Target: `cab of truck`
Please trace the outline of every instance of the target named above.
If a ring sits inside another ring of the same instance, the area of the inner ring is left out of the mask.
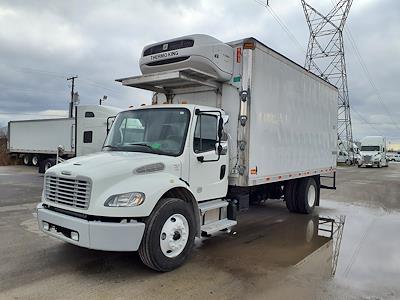
[[[53,167],[46,172],[42,200],[38,207],[38,218],[41,229],[48,234],[73,244],[88,248],[112,251],[139,251],[144,260],[149,247],[154,247],[154,242],[141,241],[147,238],[155,238],[150,232],[154,227],[163,226],[159,243],[162,253],[159,264],[147,262],[152,268],[160,270],[169,270],[182,263],[187,255],[180,255],[182,251],[190,252],[195,236],[200,236],[200,231],[213,232],[233,226],[237,221],[228,218],[227,211],[228,202],[220,200],[227,195],[228,183],[228,142],[224,133],[224,124],[228,119],[223,110],[205,106],[178,104],[152,105],[124,111],[118,114],[104,143],[102,152],[68,160]],[[199,220],[199,210],[205,211],[215,209],[219,214],[206,220]],[[145,226],[145,221],[150,215],[155,216],[152,225]],[[165,257],[179,260],[173,263],[166,261]],[[215,199],[202,206],[200,201]],[[158,209],[163,216],[154,214]]]
[[[358,167],[374,167],[374,166],[379,168],[383,167],[388,166],[388,162],[386,154],[386,139],[381,136],[368,136],[363,138],[361,142],[361,147],[360,151],[361,159],[359,163],[358,162]]]

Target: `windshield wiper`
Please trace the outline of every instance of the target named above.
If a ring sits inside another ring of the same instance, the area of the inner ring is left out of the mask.
[[[139,146],[143,146],[148,148],[152,150],[155,150],[153,147],[145,143],[130,143],[127,145]]]
[[[154,153],[158,154],[162,154],[163,152],[155,148],[154,149],[151,145],[144,143],[140,143],[141,142],[137,143],[130,143],[127,145],[137,146],[141,146],[145,147],[149,149]]]
[[[103,148],[117,149],[119,148],[112,145],[104,145]]]

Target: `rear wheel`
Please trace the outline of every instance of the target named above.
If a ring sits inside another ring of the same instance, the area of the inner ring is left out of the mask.
[[[36,155],[34,155],[31,160],[33,166],[38,166],[39,162],[39,157]]]
[[[194,244],[195,232],[195,227],[193,211],[189,204],[180,199],[174,198],[161,199],[152,213],[145,221],[146,226],[143,238],[139,250],[139,256],[144,264],[157,271],[166,272],[177,268],[183,264],[189,257]]]
[[[296,197],[297,180],[293,180],[286,182],[284,189],[284,197],[286,205],[286,206],[290,212],[297,212]]]
[[[297,195],[297,204],[298,212],[306,214],[308,214],[312,212],[318,200],[318,187],[316,182],[314,178],[310,177],[306,178],[304,178],[300,180]]]
[[[30,155],[27,154],[23,156],[23,164],[28,166],[29,165],[31,164],[31,159]]]
[[[44,172],[45,172],[50,168],[55,165],[55,159],[51,158],[47,159],[46,159],[44,163]]]

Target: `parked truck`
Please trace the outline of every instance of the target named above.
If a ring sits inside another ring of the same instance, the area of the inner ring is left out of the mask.
[[[379,168],[388,166],[388,161],[386,153],[387,152],[386,143],[386,138],[382,136],[368,136],[363,138],[361,142],[361,160],[359,161],[358,168],[363,166],[367,167],[371,167],[375,166]]]
[[[117,116],[106,139],[102,152],[69,160],[51,168],[45,174],[42,202],[36,207],[40,229],[49,235],[81,247],[112,251],[138,251],[143,263],[157,271],[169,271],[183,264],[191,253],[195,237],[208,236],[237,225],[237,213],[246,211],[249,205],[264,199],[283,199],[289,211],[307,214],[320,204],[321,176],[334,176],[337,152],[337,129],[336,116],[338,91],[335,87],[253,38],[224,43],[208,35],[191,35],[145,46],[139,63],[143,75],[117,79],[125,86],[153,91],[153,104],[121,112]]]
[[[60,145],[64,147],[63,158],[67,159],[73,157],[100,151],[103,145],[107,131],[107,120],[115,115],[121,110],[113,107],[94,105],[83,105],[76,107],[76,115],[72,118],[41,119],[14,121],[8,122],[8,152],[12,155],[22,158],[23,164],[28,165],[39,166],[39,173],[43,173],[49,168],[55,164],[58,148]]]

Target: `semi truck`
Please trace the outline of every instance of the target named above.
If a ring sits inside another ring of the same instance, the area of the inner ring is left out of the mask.
[[[309,214],[320,204],[320,188],[329,186],[321,183],[321,176],[335,177],[337,146],[337,123],[336,119],[338,91],[335,87],[254,38],[248,38],[226,43],[206,35],[191,35],[144,46],[139,63],[143,75],[117,79],[124,86],[153,91],[152,104],[120,112],[114,121],[104,144],[102,152],[68,160],[49,169],[45,174],[42,200],[37,209],[39,227],[46,234],[72,244],[86,248],[111,251],[137,251],[144,264],[157,271],[170,271],[182,265],[189,257],[196,238],[208,237],[228,231],[240,221],[238,217],[252,205],[266,199],[282,199],[290,212]]]
[[[87,154],[101,150],[107,133],[107,120],[115,115],[121,110],[116,108],[108,106],[92,105],[76,106],[75,116],[70,118],[37,119],[31,120],[10,121],[8,124],[8,142],[7,146],[9,154],[16,157],[21,158],[25,165],[31,165],[39,167],[39,172],[44,173],[47,169],[56,164],[56,159],[58,148],[61,145],[64,149],[62,157],[66,159]]]
[[[386,153],[387,153],[386,142],[386,138],[382,136],[368,136],[363,138],[361,142],[361,159],[358,164],[358,167],[373,167],[375,166],[379,168],[388,166],[388,161]]]

